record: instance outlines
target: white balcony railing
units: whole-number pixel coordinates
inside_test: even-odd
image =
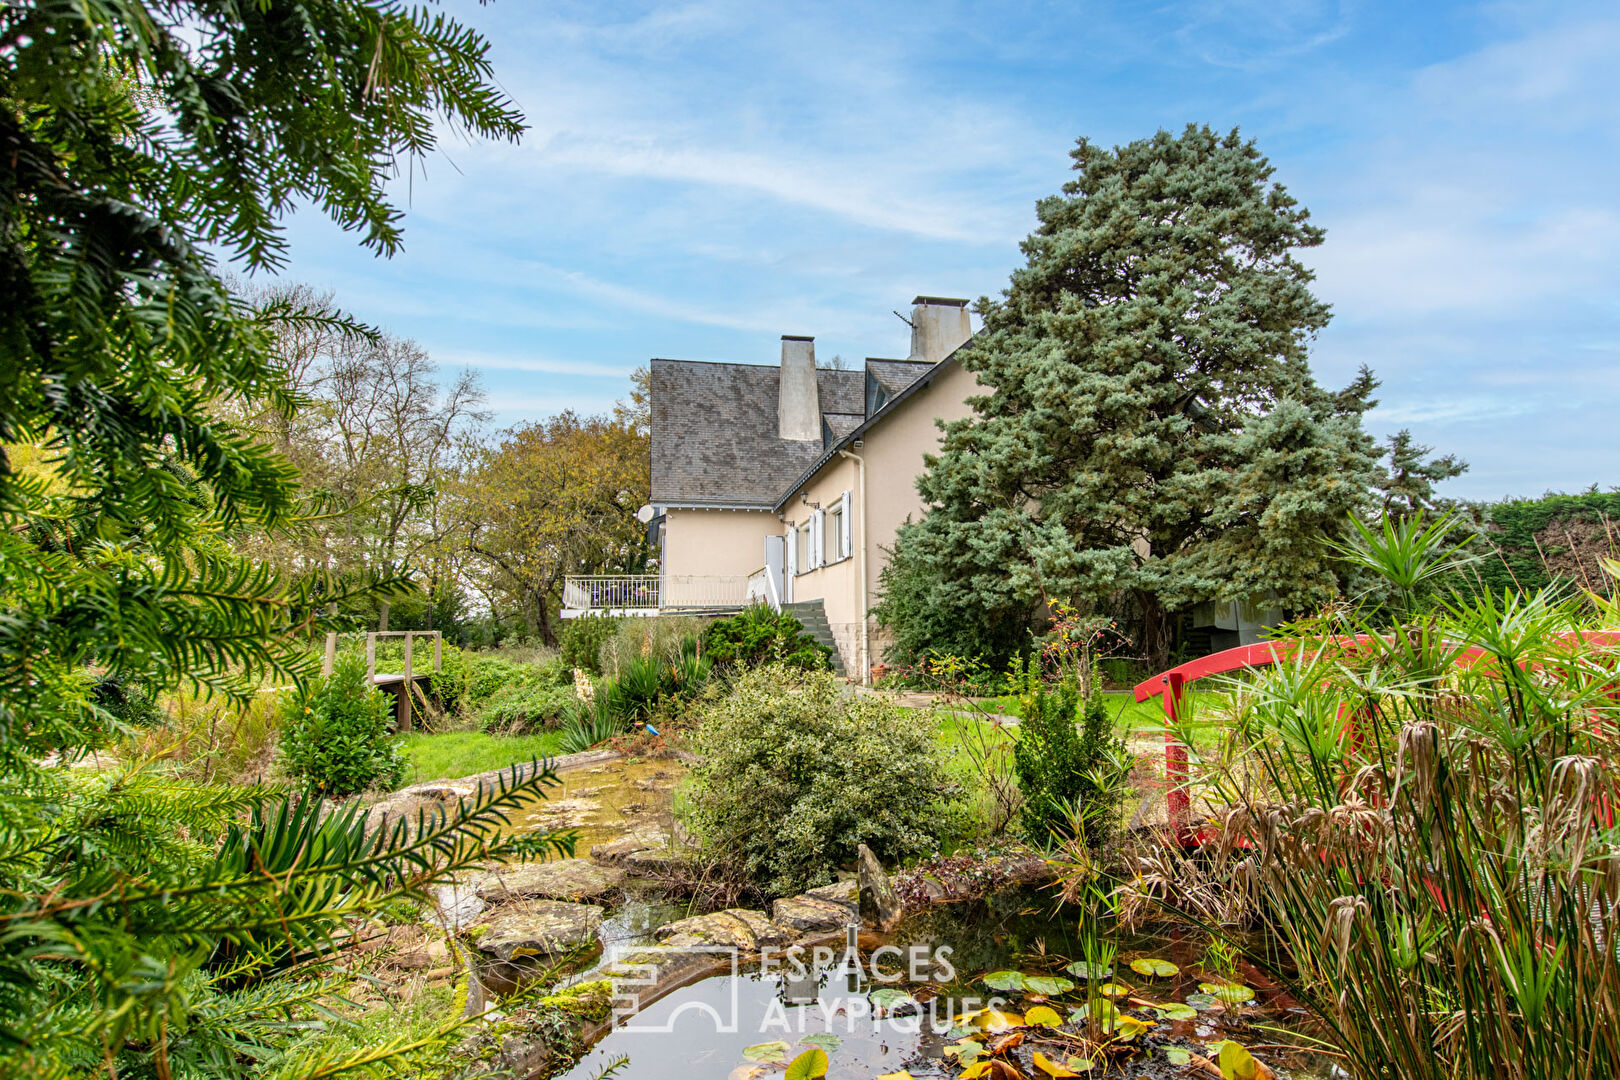
[[[576,614],[597,613],[653,614],[661,611],[738,610],[747,605],[749,575],[620,575],[567,576],[563,591],[563,612],[566,618]]]

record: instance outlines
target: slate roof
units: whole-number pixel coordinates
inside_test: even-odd
[[[867,358],[866,363],[865,409],[868,416],[876,413],[891,399],[897,396],[926,372],[932,365],[927,361],[898,360],[874,358]]]
[[[651,363],[651,502],[664,506],[773,507],[786,487],[826,452],[826,440],[794,441],[777,437],[780,366],[653,359]],[[832,427],[834,443],[865,417],[866,372],[817,369],[818,394],[825,427]]]

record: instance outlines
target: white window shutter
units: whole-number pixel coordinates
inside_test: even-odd
[[[818,509],[812,512],[810,538],[811,560],[811,568],[819,567],[825,564],[824,539],[824,512]]]
[[[839,552],[840,558],[846,558],[853,554],[851,512],[851,495],[850,491],[844,491],[841,497]]]
[[[798,573],[797,558],[797,528],[790,527],[786,535],[786,576],[790,579]]]

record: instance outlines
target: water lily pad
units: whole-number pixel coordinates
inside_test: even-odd
[[[787,1056],[791,1048],[789,1044],[784,1041],[778,1040],[750,1046],[744,1049],[742,1053],[744,1058],[751,1062],[784,1064],[787,1060]]]
[[[1025,1023],[1030,1026],[1059,1027],[1063,1021],[1061,1016],[1054,1010],[1046,1006],[1036,1006],[1027,1010],[1024,1015]]]
[[[1221,1048],[1218,1059],[1218,1064],[1224,1080],[1256,1080],[1260,1075],[1260,1066],[1245,1047],[1228,1039]]]
[[[1074,1056],[1069,1056],[1066,1063],[1070,1069],[1074,1070],[1078,1073],[1088,1072],[1094,1068],[1096,1064],[1096,1060],[1088,1057]]]
[[[1127,995],[1131,992],[1131,988],[1122,984],[1111,982],[1101,984],[1097,989],[1099,993],[1111,997],[1123,997]]]
[[[1191,1064],[1191,1055],[1189,1051],[1179,1047],[1165,1047],[1164,1052],[1167,1062],[1174,1066],[1185,1066]]]
[[[1154,1006],[1154,1010],[1159,1013],[1162,1018],[1174,1021],[1189,1020],[1197,1016],[1197,1009],[1193,1006],[1176,1002],[1169,1002]]]
[[[906,992],[893,988],[882,988],[873,991],[869,996],[869,1000],[874,1007],[886,1013],[892,1013],[905,1006],[917,1004],[914,998]]]
[[[830,1033],[816,1033],[800,1039],[801,1045],[820,1048],[830,1054],[834,1052],[840,1047],[842,1042],[841,1038]]]
[[[785,1080],[820,1080],[825,1077],[829,1067],[829,1058],[827,1053],[819,1048],[810,1048],[799,1055],[787,1066]]]
[[[1024,987],[1027,991],[1049,997],[1061,995],[1073,990],[1076,984],[1071,980],[1058,976],[1025,976],[1024,981]]]
[[[1191,993],[1184,998],[1186,1004],[1199,1011],[1207,1011],[1220,1007],[1221,1003],[1220,999],[1211,994],[1203,993]]]
[[[943,1048],[943,1054],[957,1059],[959,1064],[965,1067],[974,1063],[984,1054],[984,1044],[972,1039],[962,1039]]]
[[[1253,989],[1243,984],[1230,982],[1208,982],[1199,984],[1199,990],[1214,997],[1227,1004],[1241,1004],[1254,1000],[1256,995]]]
[[[1101,980],[1109,978],[1112,974],[1114,969],[1111,965],[1096,964],[1089,961],[1081,960],[1069,964],[1065,970],[1082,980]]]
[[[1179,974],[1180,968],[1173,963],[1157,958],[1144,957],[1135,959],[1130,962],[1131,969],[1139,974],[1150,977],[1169,977]]]
[[[992,989],[1008,991],[1025,989],[1025,977],[1022,973],[1014,971],[996,971],[983,976],[982,982]]]

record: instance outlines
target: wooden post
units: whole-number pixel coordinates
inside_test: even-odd
[[[334,669],[337,640],[337,632],[328,632],[325,637],[325,644],[322,671],[323,677],[330,677]]]
[[[368,631],[366,639],[366,658],[368,679],[374,679],[376,672],[376,634]]]
[[[412,697],[414,690],[413,655],[413,632],[406,631],[404,635],[404,663],[403,678],[398,703],[399,731],[412,731]]]
[[[438,631],[434,631],[434,650],[433,669],[436,673],[442,670],[442,633]]]

